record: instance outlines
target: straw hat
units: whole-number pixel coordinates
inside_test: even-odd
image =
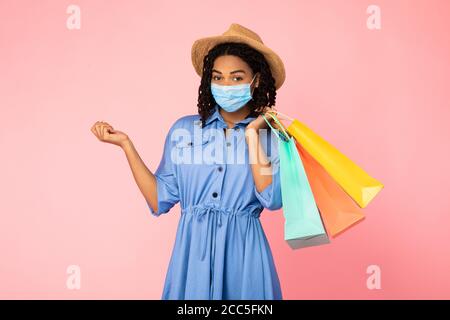
[[[234,42],[245,43],[263,54],[270,67],[272,75],[275,80],[275,88],[279,89],[282,85],[285,79],[285,70],[284,65],[280,57],[275,52],[265,45],[259,35],[247,28],[237,23],[232,23],[227,31],[225,31],[222,35],[207,37],[196,40],[193,44],[191,51],[191,57],[193,65],[198,75],[202,76],[203,66],[203,60],[208,51],[218,44],[226,42]]]

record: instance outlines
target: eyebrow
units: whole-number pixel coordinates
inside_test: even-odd
[[[239,72],[246,73],[244,70],[236,70],[231,72],[230,73],[230,74],[239,73]],[[222,74],[221,72],[215,69],[212,69],[212,72],[216,72],[220,74]]]

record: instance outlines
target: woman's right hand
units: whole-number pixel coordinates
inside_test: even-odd
[[[100,141],[117,145],[118,146],[123,147],[125,143],[129,140],[129,137],[123,132],[114,129],[111,125],[106,122],[98,121],[91,127],[91,131]]]

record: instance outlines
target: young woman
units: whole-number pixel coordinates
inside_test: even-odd
[[[176,237],[163,288],[162,299],[282,299],[280,284],[270,247],[259,219],[262,209],[276,210],[282,207],[277,139],[267,125],[261,114],[274,111],[276,91],[284,82],[285,74],[283,63],[276,53],[267,47],[256,33],[234,22],[223,35],[200,39],[194,42],[192,49],[192,60],[195,70],[201,77],[198,101],[198,114],[185,115],[175,121],[166,136],[162,158],[154,174],[145,166],[129,137],[106,122],[96,122],[91,129],[99,140],[120,146],[125,152],[135,180],[147,203],[151,213],[156,217],[167,212],[180,201],[181,212]]]

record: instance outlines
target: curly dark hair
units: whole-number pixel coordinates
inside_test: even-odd
[[[225,55],[231,55],[238,56],[247,63],[252,70],[253,74],[260,72],[258,87],[254,87],[253,98],[247,103],[251,111],[250,116],[257,116],[263,112],[266,107],[270,107],[275,105],[276,95],[275,80],[272,75],[269,65],[263,54],[244,43],[228,42],[221,43],[210,49],[208,53],[203,60],[203,69],[201,83],[199,87],[198,105],[198,112],[201,118],[203,128],[205,120],[214,112],[214,107],[216,103],[210,88],[212,76],[212,69],[216,58]]]

